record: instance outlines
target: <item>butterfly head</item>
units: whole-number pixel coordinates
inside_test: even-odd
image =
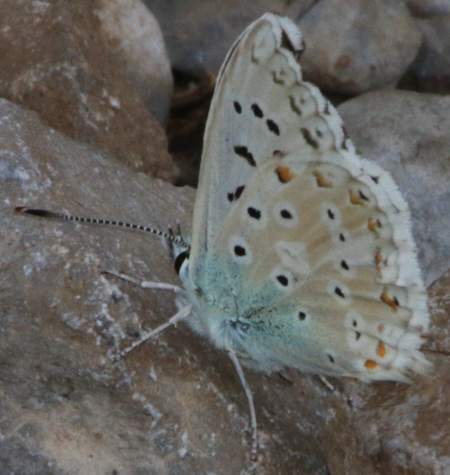
[[[174,262],[174,267],[178,275],[179,274],[180,274],[182,270],[187,264],[189,259],[190,251],[189,249],[181,249],[179,253],[176,256]]]
[[[181,235],[181,231],[182,230],[178,229],[175,235],[171,228],[169,231],[170,236],[174,239],[170,239],[169,242],[171,246],[171,254],[173,259],[175,271],[180,275],[184,274],[186,271],[191,249],[190,243]]]

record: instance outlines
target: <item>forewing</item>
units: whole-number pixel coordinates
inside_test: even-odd
[[[281,82],[295,82],[301,80],[300,68],[289,67],[287,63],[297,64],[293,56],[302,50],[301,34],[294,24],[287,19],[274,14],[266,14],[248,27],[231,48],[220,70],[209,114],[205,133],[199,183],[194,213],[191,258],[191,272],[195,272],[201,264],[198,260],[203,258],[216,238],[225,217],[244,188],[250,176],[254,173],[256,165],[260,163],[283,143],[283,138],[290,126],[283,118],[283,110],[276,104],[282,93]],[[314,110],[317,106],[314,101],[306,106]],[[290,77],[283,77],[285,71]]]

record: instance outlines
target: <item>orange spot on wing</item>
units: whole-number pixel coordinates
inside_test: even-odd
[[[282,183],[287,183],[291,181],[294,177],[295,176],[292,172],[290,168],[286,166],[278,166],[275,171],[279,179]]]
[[[334,186],[333,185],[332,182],[324,177],[323,174],[316,170],[317,171],[313,171],[313,175],[316,177],[317,185],[317,186],[322,187],[326,187],[330,188]]]
[[[370,231],[375,232],[378,230],[376,229],[381,227],[381,224],[379,220],[374,220],[371,218],[369,218],[368,223],[368,228]]]
[[[380,250],[379,252],[378,250],[375,254],[375,262],[377,265],[381,263],[383,260],[381,254]]]
[[[377,354],[380,358],[384,358],[386,356],[387,352],[386,348],[383,342],[381,341],[379,341],[376,352]]]
[[[364,365],[366,368],[367,369],[372,370],[376,368],[378,366],[376,362],[372,360],[367,360]]]
[[[355,205],[359,205],[364,206],[365,204],[364,200],[363,200],[359,194],[353,190],[349,190],[350,200],[351,203]]]
[[[381,301],[386,304],[389,305],[391,309],[395,312],[397,312],[399,305],[398,301],[395,297],[393,298],[389,297],[387,289],[385,287],[380,297]]]

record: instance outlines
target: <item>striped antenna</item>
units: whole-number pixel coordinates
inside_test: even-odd
[[[60,213],[55,213],[48,210],[23,207],[17,207],[13,210],[18,213],[23,213],[45,218],[52,219],[78,222],[91,224],[95,224],[117,226],[143,231],[158,235],[189,250],[190,246],[183,240],[181,236],[177,236],[152,228],[146,226],[133,224],[125,222],[76,216]]]

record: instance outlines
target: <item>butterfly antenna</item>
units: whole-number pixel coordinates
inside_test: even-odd
[[[177,236],[172,233],[168,233],[149,227],[125,222],[77,216],[61,213],[56,213],[48,210],[23,207],[17,207],[13,210],[18,213],[23,213],[45,218],[50,219],[79,222],[84,223],[116,226],[144,231],[164,237],[169,241],[180,245],[186,247],[186,249],[190,249],[190,247],[184,240],[181,235]]]

